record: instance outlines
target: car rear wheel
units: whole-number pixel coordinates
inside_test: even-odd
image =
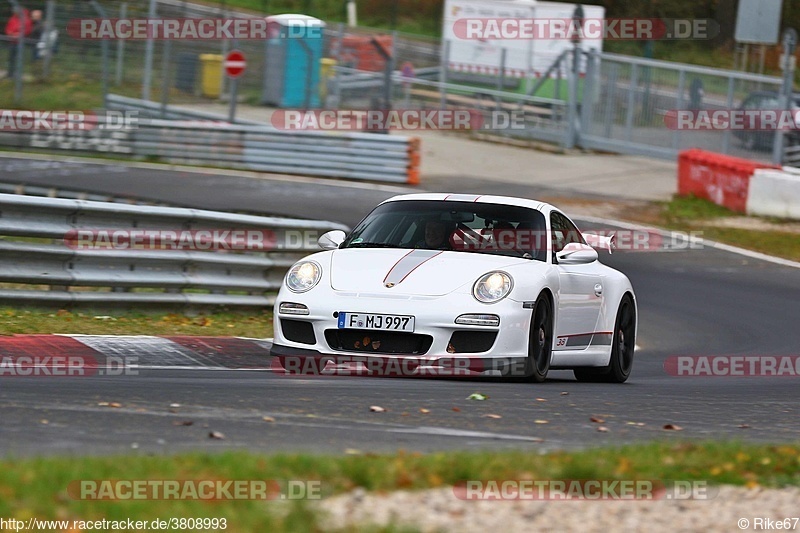
[[[539,383],[545,381],[549,371],[552,352],[553,330],[553,318],[552,310],[549,300],[545,295],[541,295],[535,305],[532,317],[529,335],[528,354],[525,371],[527,377],[530,381]]]
[[[631,295],[625,295],[621,301],[617,316],[612,344],[611,360],[607,367],[599,368],[580,368],[573,371],[577,380],[583,382],[593,382],[624,383],[629,377],[632,369],[635,349],[636,321],[636,310]]]

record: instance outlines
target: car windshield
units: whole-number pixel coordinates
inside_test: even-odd
[[[441,250],[471,253],[482,253],[546,261],[547,238],[545,217],[539,210],[521,207],[471,202],[410,200],[391,202],[380,205],[359,224],[339,248],[391,248]]]

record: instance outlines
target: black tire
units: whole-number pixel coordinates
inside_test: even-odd
[[[528,355],[525,365],[525,375],[529,381],[539,383],[544,382],[549,371],[552,353],[553,337],[553,317],[552,308],[548,299],[545,295],[540,295],[533,310],[529,334]]]
[[[636,327],[636,308],[630,295],[626,294],[621,301],[617,315],[612,343],[611,361],[607,367],[597,368],[579,368],[573,370],[576,380],[584,382],[624,383],[630,376],[634,360]]]

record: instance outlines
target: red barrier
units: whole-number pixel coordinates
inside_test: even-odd
[[[372,36],[356,35],[347,35],[340,41],[341,51],[340,63],[345,66],[364,71],[380,72],[385,69],[386,61],[376,47]],[[390,35],[380,35],[374,37],[377,44],[383,48],[386,52],[391,53],[394,38]]]
[[[687,196],[691,195],[708,200],[737,212],[745,213],[746,209],[750,180],[756,169],[763,168],[781,168],[778,166],[696,149],[680,152],[678,163],[678,192],[680,196]]]

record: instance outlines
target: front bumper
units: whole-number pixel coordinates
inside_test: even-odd
[[[297,295],[286,291],[281,292],[275,306],[275,336],[272,354],[280,358],[288,359],[290,366],[297,367],[294,359],[324,361],[333,365],[343,362],[349,364],[367,366],[377,369],[400,364],[410,368],[414,365],[421,367],[438,366],[469,368],[479,372],[494,370],[502,372],[510,366],[523,363],[527,357],[531,311],[520,302],[507,298],[495,304],[480,304],[470,294],[454,293],[440,297],[425,297],[394,295],[390,298],[370,295],[343,293],[325,289],[318,294]],[[336,333],[354,330],[339,330],[336,315],[340,312],[408,315],[415,316],[415,329],[413,335],[425,338],[420,348],[410,349],[403,353],[386,353],[391,341],[388,332],[355,330],[360,334],[364,333],[368,344],[331,342]],[[500,317],[499,327],[455,324],[456,317],[466,314],[493,314]],[[455,345],[451,342],[457,333],[460,339],[471,339],[467,332],[495,334],[493,342],[474,350],[474,346]],[[302,325],[310,333],[298,343],[285,333],[285,321]],[[280,305],[285,302],[302,304],[308,307],[309,315],[280,314]]]

